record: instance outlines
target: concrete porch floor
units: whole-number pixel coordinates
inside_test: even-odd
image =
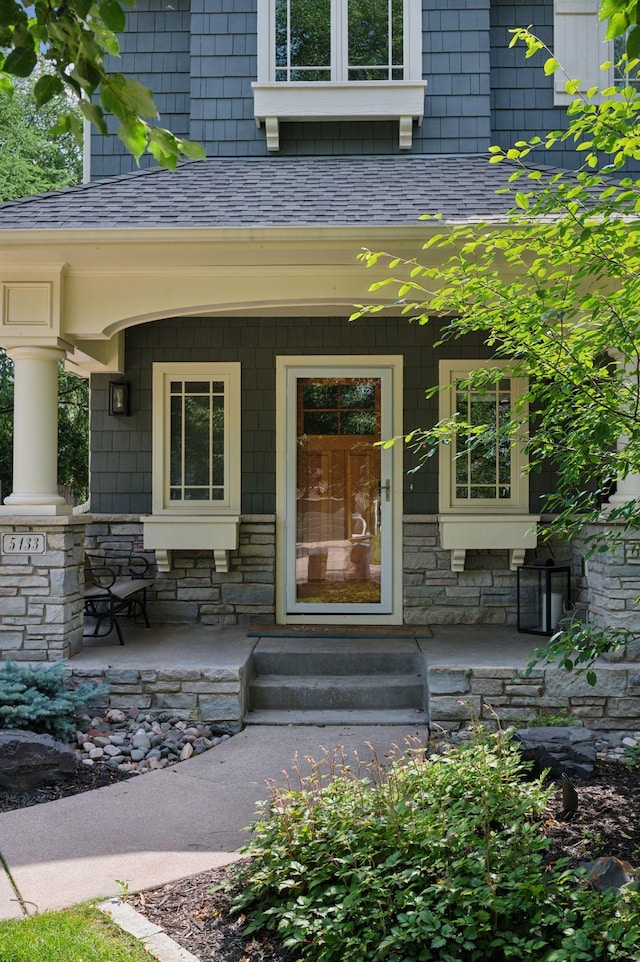
[[[125,646],[119,645],[115,631],[102,638],[84,637],[84,649],[72,657],[72,666],[85,669],[124,668],[209,668],[242,669],[260,638],[248,636],[251,626],[206,626],[198,624],[152,626],[148,629],[122,619]],[[433,638],[418,639],[428,667],[478,667],[521,668],[525,666],[532,651],[545,644],[546,637],[520,633],[514,627],[486,625],[432,625]],[[323,640],[328,649],[340,646],[340,638],[313,638],[314,645]],[[395,639],[389,638],[389,650],[393,649]]]

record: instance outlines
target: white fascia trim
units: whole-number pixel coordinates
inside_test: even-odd
[[[431,227],[417,220],[415,227],[404,224],[365,224],[361,226],[345,225],[309,224],[275,226],[164,228],[155,226],[123,228],[45,228],[0,230],[0,264],[4,259],[4,255],[12,248],[52,246],[57,250],[64,245],[86,247],[93,244],[112,247],[124,247],[138,244],[144,247],[185,244],[243,244],[252,243],[259,239],[261,243],[294,241],[309,244],[309,239],[330,241],[337,238],[345,242],[371,241],[372,234],[394,239],[414,241],[430,231],[442,230],[441,225]],[[503,220],[494,219],[495,225],[507,227],[506,214]],[[483,217],[482,224],[492,219]],[[15,263],[24,264],[22,258]]]

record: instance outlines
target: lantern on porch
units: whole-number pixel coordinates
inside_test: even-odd
[[[570,604],[570,566],[556,566],[551,560],[544,565],[522,565],[517,568],[517,608],[518,632],[551,636],[557,631],[560,620]]]

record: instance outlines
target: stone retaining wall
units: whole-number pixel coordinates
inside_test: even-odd
[[[573,677],[563,670],[553,668],[535,669],[529,678],[515,678],[516,668],[478,667],[473,668],[432,666],[426,668],[430,721],[433,726],[448,730],[464,727],[473,719],[494,728],[498,723],[505,726],[567,712],[595,731],[636,731],[640,715],[640,667],[607,666],[598,669],[596,686],[592,688],[582,679]],[[246,692],[249,678],[246,664],[237,670],[204,668],[180,669],[105,668],[104,672],[77,667],[71,661],[66,670],[72,681],[109,685],[107,697],[95,701],[95,709],[119,708],[126,710],[134,707],[157,716],[168,713],[175,716],[225,726],[231,731],[240,730],[247,707]]]
[[[640,667],[607,666],[597,668],[597,684],[593,688],[583,679],[556,668],[534,669],[528,678],[514,678],[517,669],[490,667],[459,668],[431,666],[427,670],[427,682],[431,723],[446,729],[458,728],[472,717],[488,725],[495,726],[497,718],[506,725],[566,711],[580,719],[584,725],[595,730],[636,731],[640,716]]]
[[[108,694],[96,698],[91,707],[101,711],[111,708],[127,710],[133,708],[157,716],[169,713],[173,716],[222,725],[231,731],[240,731],[245,710],[245,681],[246,665],[237,670],[228,668],[195,668],[191,669],[171,668],[162,669],[134,668],[105,668],[103,672],[76,666],[71,662],[65,670],[73,685],[88,682],[95,685],[108,685]]]

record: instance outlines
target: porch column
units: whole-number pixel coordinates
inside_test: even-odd
[[[73,513],[71,509],[57,493],[58,377],[58,363],[66,357],[65,351],[58,347],[48,346],[22,346],[7,347],[7,353],[14,363],[14,439],[13,462],[13,493],[6,498],[0,512],[4,514],[25,515],[61,515]]]
[[[614,508],[640,499],[640,473],[632,472],[625,477],[618,479],[616,483],[616,492],[608,498],[608,504]],[[637,378],[640,359],[636,358],[631,361],[625,360],[618,351],[611,351],[610,354],[621,368],[626,371],[630,380]],[[618,440],[617,447],[619,452],[624,450],[628,443],[628,436],[623,436]]]
[[[622,505],[636,500],[640,500],[640,473],[631,472],[625,477],[617,480],[616,485],[616,492],[608,498],[608,504],[615,508]],[[628,439],[624,437],[618,441],[618,450],[622,451],[627,443]]]

